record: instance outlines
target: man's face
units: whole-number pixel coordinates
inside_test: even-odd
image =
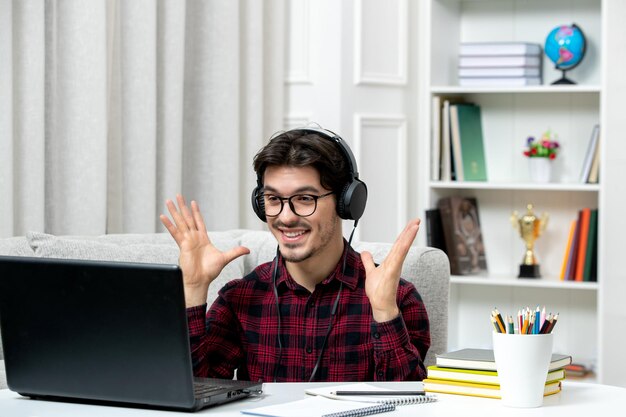
[[[280,214],[275,217],[267,217],[268,227],[278,242],[281,254],[287,262],[301,262],[333,250],[337,247],[342,247],[341,223],[335,209],[336,198],[333,194],[317,200],[317,208],[312,215],[305,217],[300,217],[293,212],[286,200]],[[286,198],[296,194],[305,194],[320,196],[331,191],[321,186],[319,173],[314,167],[269,166],[265,171],[264,178],[264,193]]]

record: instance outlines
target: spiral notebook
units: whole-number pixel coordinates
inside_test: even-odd
[[[382,388],[366,383],[356,383],[358,384],[341,385],[319,388],[306,389],[305,392],[310,395],[320,396],[336,400],[359,402],[387,404],[391,404],[399,406],[403,405],[428,403],[438,400],[435,394],[416,395],[394,395],[395,390],[387,388]],[[337,395],[336,391],[353,391],[358,392],[362,395]],[[416,383],[420,385],[417,391],[422,389],[421,383]],[[375,395],[382,392],[386,393],[383,395]],[[373,394],[368,395],[369,391]]]
[[[357,417],[383,413],[395,410],[395,405],[391,404],[370,404],[362,402],[346,401],[338,401],[321,396],[316,396],[304,399],[273,405],[241,410],[241,414],[268,417]]]

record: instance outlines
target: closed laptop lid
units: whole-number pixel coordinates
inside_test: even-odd
[[[33,258],[0,257],[0,323],[9,388],[24,395],[69,397],[82,399],[112,401],[181,408],[192,408],[194,403],[192,370],[181,271],[176,265],[141,264]]]

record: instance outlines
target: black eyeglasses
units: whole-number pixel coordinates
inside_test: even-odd
[[[270,194],[264,194],[263,197],[265,215],[269,217],[277,217],[282,211],[284,206],[284,202],[287,201],[292,212],[300,217],[307,217],[312,215],[316,211],[317,205],[317,200],[333,194],[332,190],[331,192],[322,195],[300,194],[293,195],[289,197],[281,197]]]

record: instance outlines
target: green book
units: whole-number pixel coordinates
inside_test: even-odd
[[[464,181],[486,181],[487,177],[481,117],[481,110],[479,106],[471,104],[458,104],[457,106],[459,135],[462,161]]]
[[[597,209],[590,210],[590,217],[588,233],[588,241],[586,249],[585,260],[583,274],[583,281],[592,281],[595,275],[595,271],[593,271],[594,261],[594,257],[597,256],[597,217],[598,213]]]

